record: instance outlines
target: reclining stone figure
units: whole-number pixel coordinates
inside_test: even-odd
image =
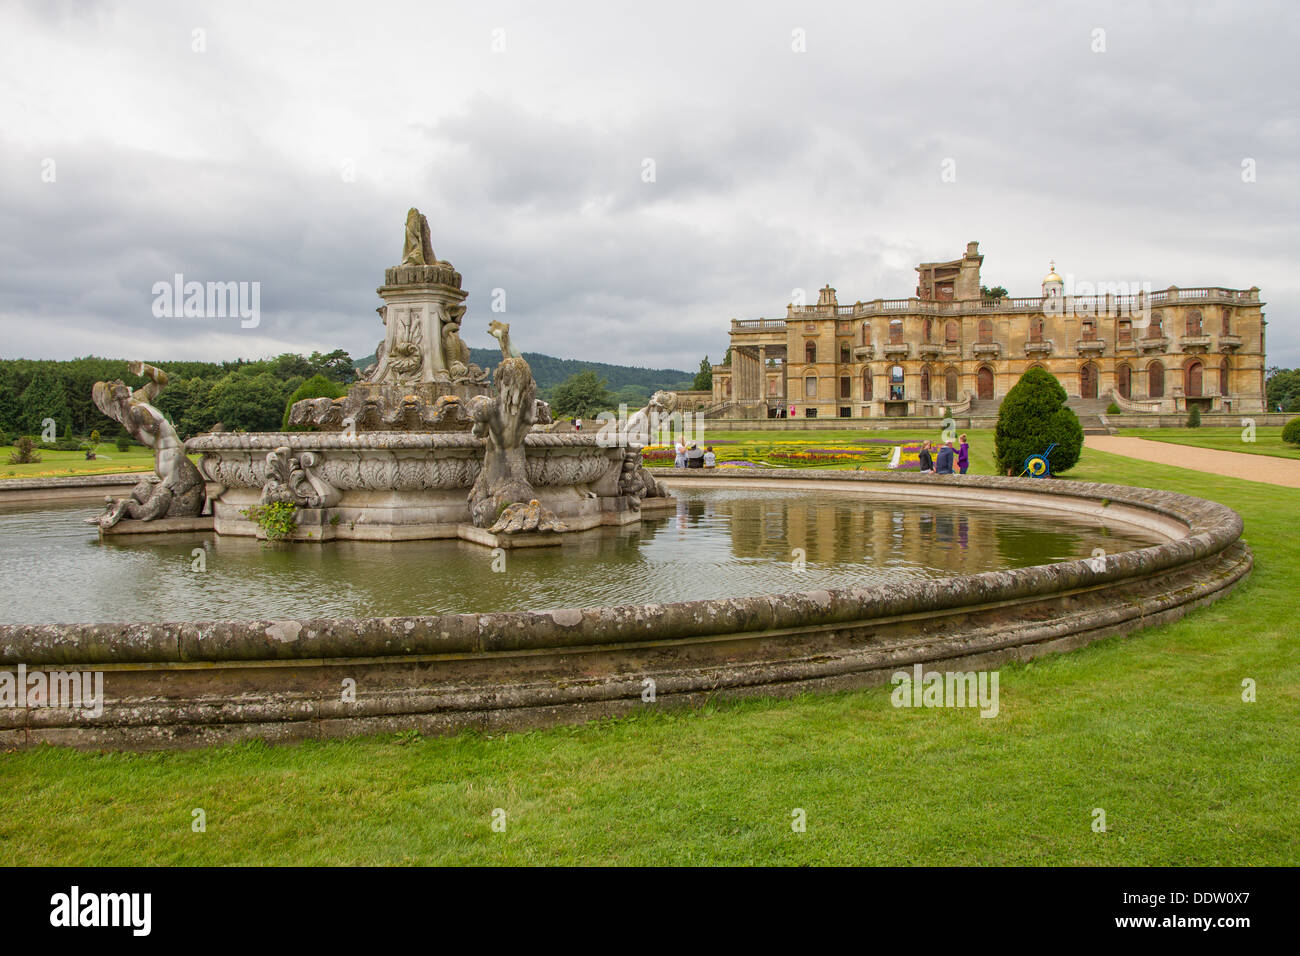
[[[139,361],[127,364],[128,372],[150,379],[145,385],[133,391],[120,380],[95,383],[92,390],[93,403],[106,415],[120,422],[132,436],[154,450],[157,482],[146,480],[136,485],[128,498],[106,498],[107,509],[103,515],[85,520],[106,530],[125,518],[147,521],[171,517],[192,517],[201,514],[205,501],[205,483],[196,467],[186,455],[185,448],[173,427],[151,403],[169,380],[165,372]]]

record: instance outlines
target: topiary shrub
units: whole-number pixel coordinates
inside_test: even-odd
[[[126,435],[119,435],[115,442],[115,446],[118,451],[123,453],[129,451],[131,447],[131,441]]]
[[[1289,420],[1284,426],[1281,435],[1283,441],[1290,444],[1300,445],[1300,417]]]
[[[92,430],[89,437],[90,444],[93,448],[101,443],[101,437],[98,430]]]
[[[1188,419],[1186,424],[1188,428],[1197,428],[1201,426],[1201,414],[1199,406],[1192,406],[1189,411]]]
[[[1000,406],[995,433],[995,455],[1000,473],[1020,474],[1025,460],[1033,455],[1043,453],[1052,443],[1056,445],[1049,455],[1051,472],[1056,475],[1074,466],[1080,458],[1083,442],[1082,428],[1074,411],[1066,406],[1067,394],[1057,379],[1044,369],[1033,367],[1024,373],[1008,393]]]
[[[1118,415],[1122,414],[1122,410],[1116,402],[1112,401],[1108,406],[1106,412],[1108,416]]]
[[[9,455],[9,464],[23,464],[40,462],[42,459],[40,454],[35,451],[35,444],[29,436],[22,436],[15,443],[15,451]]]

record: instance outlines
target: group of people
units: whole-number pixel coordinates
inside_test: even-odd
[[[935,444],[930,441],[924,441],[921,446],[919,456],[921,473],[946,474],[955,474],[954,467],[962,474],[966,474],[969,466],[969,447],[966,434],[961,434],[959,448],[954,448],[954,442],[950,439],[944,441],[935,454]]]
[[[692,442],[688,446],[683,439],[678,439],[675,446],[674,468],[713,468],[716,464],[716,456],[711,446],[707,446],[704,450],[700,449],[697,443]]]

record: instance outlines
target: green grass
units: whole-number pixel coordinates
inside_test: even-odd
[[[59,451],[36,447],[42,461],[25,464],[9,464],[9,455],[14,449],[9,446],[0,447],[0,480],[7,478],[31,478],[120,473],[152,470],[154,466],[154,457],[151,449],[133,445],[127,452],[120,452],[111,444],[100,445],[95,460],[87,461],[83,451]]]
[[[1202,427],[1195,429],[1181,428],[1177,429],[1163,428],[1159,429],[1131,428],[1119,430],[1118,434],[1128,437],[1135,437],[1164,442],[1219,450],[1296,459],[1300,459],[1300,446],[1284,443],[1281,439],[1282,426],[1263,426],[1256,429],[1254,442],[1243,441],[1244,430],[1240,428]]]
[[[1300,648],[1294,633],[1298,509],[1294,490],[1160,466],[1087,450],[1072,477],[1178,490],[1222,501],[1242,512],[1257,564],[1251,579],[1231,596],[1179,622],[1001,670],[999,718],[982,720],[973,710],[894,709],[888,687],[780,701],[760,700],[520,734],[422,739],[409,735],[270,748],[260,744],[166,754],[87,754],[49,747],[0,757],[0,864],[745,864],[873,864],[1294,865],[1300,861]],[[1258,703],[1241,702],[1242,678],[1258,682]],[[807,833],[791,831],[792,809],[807,811]],[[1091,831],[1093,808],[1104,808],[1109,832]],[[206,811],[207,832],[190,832],[193,808]],[[490,829],[493,809],[506,810],[506,832]]]

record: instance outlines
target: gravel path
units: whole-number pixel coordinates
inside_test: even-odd
[[[1289,487],[1300,488],[1300,461],[1275,457],[1208,449],[1130,437],[1099,435],[1086,435],[1085,447],[1151,462],[1187,468],[1215,474]]]

